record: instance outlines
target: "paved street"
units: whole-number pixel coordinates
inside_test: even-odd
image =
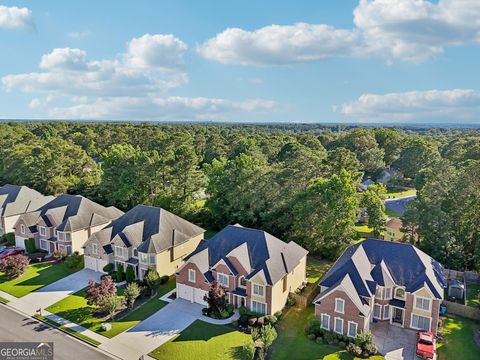
[[[20,315],[2,305],[0,305],[0,341],[35,341],[54,342],[54,346],[55,360],[69,360],[73,359],[84,360],[105,360],[112,358],[96,350],[91,346],[84,344],[61,332],[31,318]]]
[[[385,205],[387,209],[399,214],[399,215],[403,215],[406,212],[407,208],[407,203],[412,200],[416,199],[416,195],[410,195],[412,196],[401,197],[403,198],[387,199],[385,201]]]

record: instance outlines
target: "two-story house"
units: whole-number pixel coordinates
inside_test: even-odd
[[[160,208],[142,205],[138,205],[100,231],[92,235],[84,246],[85,260],[85,267],[98,271],[102,271],[104,266],[109,263],[115,264],[115,270],[120,264],[125,271],[128,265],[133,267],[137,276],[141,281],[150,267],[155,267],[159,275],[172,275],[183,263],[184,258],[193,252],[203,238],[205,230],[172,213]]]
[[[423,252],[410,244],[371,239],[367,239],[359,243],[348,247],[319,283],[321,291],[314,301],[316,314],[319,318],[322,328],[355,338],[360,330],[369,330],[372,322],[382,321],[405,328],[419,330],[431,330],[435,335],[437,331],[440,305],[443,299],[443,290],[446,284],[442,265]]]
[[[21,215],[34,210],[54,199],[54,196],[45,196],[37,191],[24,186],[19,186],[7,184],[0,187],[0,236],[5,234],[14,232],[14,226],[20,215]]]
[[[62,252],[68,255],[76,251],[83,255],[83,246],[91,235],[108,225],[112,220],[117,218],[123,214],[123,212],[114,207],[105,207],[79,195],[71,195],[63,194],[42,206],[36,210],[22,215],[19,217],[14,227],[17,246],[24,247],[25,240],[29,238],[35,239],[36,247],[51,253],[58,252]]]
[[[304,284],[306,280],[306,263],[307,251],[293,241],[287,243],[261,230],[246,228],[239,225],[226,227],[209,240],[201,242],[196,250],[185,260],[185,264],[176,273],[177,285],[176,292],[178,298],[182,298],[199,304],[206,305],[204,298],[213,282],[217,280],[227,291],[227,300],[236,307],[244,306],[251,311],[264,314],[272,314],[282,309],[285,305],[289,294]]]

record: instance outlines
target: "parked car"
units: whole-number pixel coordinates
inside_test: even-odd
[[[10,256],[21,254],[25,253],[24,252],[24,250],[20,248],[11,248],[1,253],[0,254],[0,260]]]
[[[435,337],[431,331],[422,331],[417,333],[416,353],[419,357],[427,359],[433,359],[435,354]]]

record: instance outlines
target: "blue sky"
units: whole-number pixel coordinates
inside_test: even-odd
[[[50,1],[0,1],[0,118],[146,120],[323,122],[466,123],[480,124],[480,70],[480,2],[476,0],[399,0],[235,1]]]

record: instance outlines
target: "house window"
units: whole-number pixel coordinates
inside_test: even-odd
[[[254,295],[263,297],[264,295],[264,286],[256,284],[253,284],[253,293]]]
[[[40,236],[46,236],[46,228],[42,226],[39,226],[39,230]]]
[[[383,319],[389,319],[390,317],[390,312],[389,308],[390,309],[389,305],[385,305],[384,308],[383,315]]]
[[[330,316],[327,314],[323,314],[322,312],[321,317],[321,328],[326,330],[330,330]]]
[[[244,276],[241,276],[239,280],[239,286],[245,288],[247,286],[247,282]]]
[[[283,279],[283,292],[287,291],[287,286],[288,282],[287,279],[287,275],[285,275]]]
[[[389,300],[390,299],[392,298],[392,288],[385,288],[385,299]]]
[[[195,283],[196,281],[196,274],[195,270],[191,269],[189,269],[188,272],[188,278],[189,282]]]
[[[336,317],[334,323],[334,332],[341,334],[343,334],[343,319],[341,318]]]
[[[261,314],[266,314],[266,304],[264,303],[259,302],[255,301],[252,301],[252,311]]]
[[[355,338],[357,337],[357,334],[358,324],[354,322],[350,321],[348,323],[348,334],[346,334],[350,337]]]
[[[379,299],[383,298],[382,297],[382,289],[381,287],[377,287],[376,290],[375,297]]]
[[[115,246],[114,248],[115,256],[119,257],[123,257],[123,248],[119,246]]]
[[[143,253],[140,253],[140,263],[144,264],[148,264],[148,259],[147,254]]]
[[[430,310],[430,299],[421,297],[416,297],[416,301],[415,306],[417,309],[426,310]]]
[[[395,291],[395,297],[401,299],[405,299],[405,290],[402,288],[396,288]]]
[[[20,229],[21,234],[25,234],[26,230],[25,225],[23,224],[21,224]]]
[[[156,255],[154,254],[149,254],[149,264],[151,265],[155,265],[156,263]]]
[[[374,315],[373,313],[374,318],[379,318],[380,320],[381,316],[381,305],[377,304],[375,304],[374,307]]]
[[[337,298],[335,300],[335,312],[342,313],[342,314],[344,313],[344,309],[345,301],[343,299]]]
[[[71,234],[69,233],[61,232],[57,232],[57,236],[59,240],[64,241],[71,241]]]
[[[93,254],[97,255],[98,253],[98,248],[97,244],[93,243],[92,246],[92,254]]]
[[[49,250],[48,243],[46,240],[41,239],[40,242],[40,248],[43,250],[49,251],[47,250]]]
[[[413,314],[412,315],[411,327],[414,328],[422,330],[430,330],[430,320],[432,320],[428,317],[425,317]]]
[[[218,273],[217,276],[218,282],[223,286],[228,287],[229,285],[229,279],[227,275],[220,273]]]

